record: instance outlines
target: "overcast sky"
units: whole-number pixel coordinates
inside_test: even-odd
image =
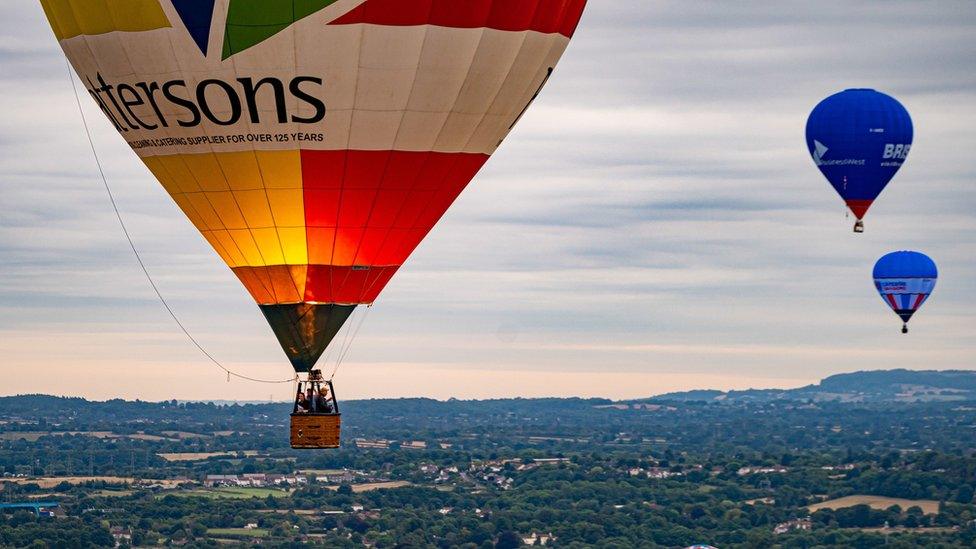
[[[883,368],[976,369],[976,2],[716,2],[592,1],[568,50],[540,99],[381,296],[369,314],[336,378],[340,398],[418,396],[471,398],[554,395],[638,397],[687,388],[796,387],[834,373]],[[0,53],[0,394],[40,392],[101,398],[288,398],[291,386],[230,382],[187,341],[156,300],[120,232],[91,156],[72,93],[63,57],[36,1],[6,0]],[[136,243],[164,294],[197,339],[226,365],[246,375],[285,379],[292,370],[252,299],[87,98],[83,98],[107,174]],[[843,205],[806,153],[803,134],[807,114],[822,97],[849,87],[871,87],[896,96],[912,114],[916,138],[907,162],[866,218],[867,233],[855,236]],[[875,259],[896,248],[926,251],[940,265],[939,285],[904,337],[898,320],[875,293],[870,276]]]

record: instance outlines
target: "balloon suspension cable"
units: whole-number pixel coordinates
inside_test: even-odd
[[[136,248],[119,209],[109,184],[95,146],[91,131],[88,123],[71,69],[70,63],[66,59],[67,73],[85,130],[93,157],[103,184],[122,231],[138,263],[155,294],[167,312],[190,342],[211,362],[226,373],[229,381],[231,376],[247,381],[272,384],[291,383],[296,380],[298,376],[284,380],[268,380],[249,377],[235,372],[226,367],[207,351],[191,334],[172,309],[163,296]]]
[[[330,376],[329,381],[333,381],[343,361],[350,350],[368,314],[372,307],[372,304],[368,304],[365,311],[361,316],[354,330],[347,330],[337,358],[336,363]]]

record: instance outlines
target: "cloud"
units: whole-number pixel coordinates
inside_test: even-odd
[[[555,394],[630,396],[701,386],[722,388],[800,384],[837,371],[892,367],[969,368],[976,353],[976,253],[976,168],[969,153],[976,148],[976,13],[967,2],[690,3],[624,0],[590,3],[576,38],[545,91],[514,132],[388,287],[364,323],[340,376],[355,396],[407,394],[479,396],[544,393],[550,379]],[[77,394],[163,398],[151,385],[167,378],[174,397],[203,396],[221,375],[183,339],[153,296],[121,235],[91,158],[60,53],[36,4],[16,3],[5,10],[9,21],[0,43],[0,323],[0,358],[12,392],[46,390],[35,374],[40,367],[86,377]],[[283,355],[247,294],[87,99],[97,149],[135,240],[157,281],[191,331],[218,357],[250,374],[289,375]],[[913,114],[917,137],[908,163],[867,216],[867,234],[853,235],[844,208],[811,163],[802,140],[807,112],[824,96],[847,87],[873,86],[897,96]],[[903,248],[923,249],[938,261],[943,278],[907,338],[871,288],[869,269],[882,253]],[[264,399],[266,387],[233,384],[234,394]]]

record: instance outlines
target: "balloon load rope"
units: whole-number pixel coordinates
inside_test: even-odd
[[[281,380],[269,380],[249,377],[233,371],[225,366],[206,350],[190,333],[163,296],[138,251],[128,230],[109,184],[95,146],[94,141],[71,70],[70,64],[66,58],[67,73],[78,108],[79,114],[85,129],[90,148],[101,179],[124,236],[148,282],[156,296],[169,315],[187,338],[208,360],[227,374],[228,382],[232,376],[242,380],[259,383],[274,384],[291,383],[297,381],[297,374],[292,378]]]
[[[365,311],[360,317],[354,329],[347,329],[334,366],[331,374],[329,378],[329,382],[333,381],[342,363],[352,346],[367,316],[372,307],[372,304],[368,304]]]

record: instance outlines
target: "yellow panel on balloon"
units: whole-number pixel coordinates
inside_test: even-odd
[[[223,226],[228,229],[247,229],[248,226],[233,193],[228,192],[210,192],[204,193],[219,217]]]
[[[216,155],[210,153],[205,154],[193,154],[181,155],[184,162],[201,190],[208,191],[230,190],[229,185],[218,161]]]
[[[263,266],[267,265],[264,260],[250,230],[245,229],[241,230],[229,230],[228,232],[243,256],[243,265],[250,266]]]
[[[294,150],[292,151],[259,151],[255,153],[266,188],[287,189],[303,189],[302,170],[300,151]]]
[[[304,192],[300,189],[267,189],[267,196],[271,209],[275,225],[279,227],[305,227],[304,202]]]
[[[172,175],[163,162],[161,157],[147,157],[142,159],[144,163],[168,193],[172,196],[183,192],[179,180]]]
[[[212,230],[225,229],[224,225],[212,206],[205,193],[199,192],[194,193],[187,193],[184,195],[200,217],[203,224],[207,229]]]
[[[272,215],[267,194],[262,188],[258,190],[236,191],[232,193],[243,216],[248,227],[253,229],[258,228],[266,228],[275,226],[275,221]]]
[[[183,192],[198,192],[202,190],[185,159],[185,155],[168,155],[156,157],[158,164],[168,173],[174,184]]]
[[[180,193],[176,194],[172,194],[172,197],[179,207],[199,231],[206,231],[212,228],[198,212],[191,201],[186,194]]]
[[[305,227],[279,227],[277,230],[284,257],[284,263],[290,265],[304,265],[309,263],[308,258],[307,236]]]
[[[222,233],[226,234],[226,231],[201,231],[201,233],[208,242],[228,266],[232,267],[240,263],[241,258],[235,247],[232,251],[227,249],[217,233]]]
[[[263,228],[251,229],[252,234],[260,252],[264,265],[281,265],[285,263],[283,254],[276,229],[272,227],[270,228]]]
[[[170,27],[170,23],[157,0],[41,0],[42,5],[58,41],[80,35],[97,35],[117,31],[137,32]]]
[[[232,268],[247,265],[247,261],[239,247],[229,231],[223,230],[210,231],[210,237],[208,237],[208,241],[212,239],[216,240],[227,255],[227,259],[222,255],[228,266]]]
[[[231,189],[236,190],[245,190],[262,189],[265,185],[255,154],[249,150],[245,152],[219,153],[215,154],[224,176]]]

